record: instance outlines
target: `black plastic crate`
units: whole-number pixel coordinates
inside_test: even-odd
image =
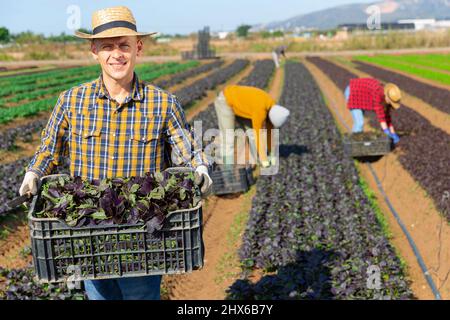
[[[226,168],[220,165],[216,165],[213,169],[211,176],[213,183],[213,194],[218,195],[234,194],[235,193],[247,192],[251,186],[255,183],[253,176],[253,171],[250,166],[238,165],[234,165]]]
[[[348,155],[352,157],[381,156],[387,154],[392,151],[392,142],[390,138],[384,134],[372,133],[354,133],[350,134],[345,134],[343,142],[344,142],[344,152]]]
[[[34,217],[33,213],[39,209],[40,199],[40,193],[33,198],[29,213],[29,221],[33,260],[36,276],[43,282],[53,282],[74,281],[93,279],[106,279],[138,276],[187,273],[200,268],[204,265],[204,249],[202,235],[202,202],[197,207],[187,210],[180,210],[168,213],[163,228],[157,235],[149,234],[144,223],[136,224],[101,226],[94,226],[75,228],[67,226],[64,222],[56,219]],[[61,175],[52,175],[41,178],[41,182]]]

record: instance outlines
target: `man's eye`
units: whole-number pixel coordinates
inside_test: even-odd
[[[112,48],[112,46],[110,45],[104,45],[102,48],[106,50],[108,50]]]
[[[131,47],[128,45],[122,45],[120,46],[124,49],[127,49]]]

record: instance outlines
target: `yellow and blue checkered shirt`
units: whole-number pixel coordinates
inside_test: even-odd
[[[68,156],[70,160],[70,174],[91,180],[115,177],[141,176],[148,172],[162,171],[169,166],[172,151],[176,156],[177,164],[196,168],[200,165],[208,165],[208,160],[195,140],[182,108],[175,96],[152,85],[139,80],[135,73],[132,93],[119,105],[108,93],[101,76],[94,81],[77,86],[61,93],[48,122],[41,135],[42,141],[27,169],[41,176],[50,174],[55,166],[59,165],[63,157]]]

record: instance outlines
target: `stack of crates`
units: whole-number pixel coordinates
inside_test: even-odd
[[[204,30],[200,30],[198,33],[198,43],[194,46],[193,51],[182,52],[182,60],[205,59],[211,59],[216,58],[216,51],[210,48],[210,32],[209,27],[205,27]]]

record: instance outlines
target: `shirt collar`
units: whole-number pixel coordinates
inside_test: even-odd
[[[135,101],[142,101],[144,98],[144,92],[143,83],[139,81],[139,79],[136,73],[134,71],[133,84],[131,98]],[[96,86],[97,96],[99,98],[106,98],[112,100],[109,94],[103,81],[102,73],[97,80]]]

